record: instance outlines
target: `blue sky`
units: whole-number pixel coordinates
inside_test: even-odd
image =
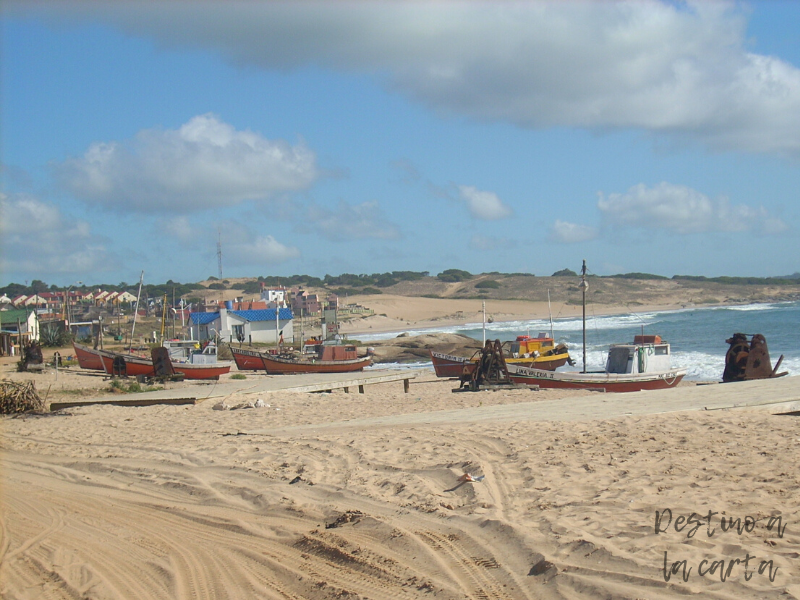
[[[542,276],[586,262],[599,275],[638,271],[662,274],[776,276],[800,271],[800,2],[694,3],[637,0],[633,2],[3,2],[0,165],[2,169],[0,284],[41,279],[51,284],[136,282],[143,269],[146,282],[191,282],[218,275],[217,240],[221,240],[224,277],[413,271],[529,272]]]

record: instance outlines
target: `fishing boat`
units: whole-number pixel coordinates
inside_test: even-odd
[[[556,345],[553,338],[544,333],[540,333],[536,338],[525,335],[517,336],[516,340],[504,346],[505,360],[507,364],[529,367],[547,371],[551,371],[568,363],[573,364],[568,352],[567,347],[563,344]],[[451,355],[433,351],[429,351],[435,372],[438,377],[458,378],[473,371],[478,361],[477,355],[470,358]]]
[[[605,369],[601,372],[555,372],[506,363],[510,379],[514,384],[537,385],[542,388],[581,389],[601,390],[608,392],[625,392],[647,390],[664,389],[676,386],[686,374],[686,369],[671,368],[670,351],[670,344],[661,340],[660,336],[642,336],[636,335],[632,344],[615,344],[610,347]]]
[[[254,370],[252,371],[265,370],[265,368],[261,352],[230,346],[230,350],[233,356],[236,366],[239,371]]]
[[[91,348],[77,343],[73,343],[80,367],[86,369],[101,370],[110,374],[120,370],[120,365],[124,365],[126,375],[133,377],[140,376],[153,377],[155,373],[153,361],[149,358],[131,354]],[[228,373],[231,367],[230,363],[195,364],[189,363],[172,362],[173,370],[177,373],[183,373],[185,379],[219,379],[219,376]],[[115,359],[118,363],[115,368]]]
[[[319,373],[340,373],[361,371],[372,363],[372,356],[358,357],[356,346],[344,344],[326,345],[321,343],[313,348],[316,352],[296,354],[292,353],[276,354],[262,354],[263,365],[268,374]]]
[[[586,372],[585,314],[586,266],[584,261],[581,276],[581,286],[583,293],[583,344],[583,372],[556,372],[527,367],[507,362],[508,375],[513,384],[536,385],[541,388],[584,389],[611,392],[625,392],[671,388],[677,386],[686,374],[686,369],[671,367],[671,346],[657,335],[636,335],[632,344],[615,344],[610,347],[604,371],[598,372]]]

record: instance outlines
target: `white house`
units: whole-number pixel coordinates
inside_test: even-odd
[[[15,310],[0,311],[0,329],[4,332],[23,336],[27,336],[29,340],[38,340],[40,334],[38,317],[35,310],[27,309],[19,309]]]
[[[230,342],[243,342],[276,343],[282,335],[286,341],[293,340],[293,315],[291,309],[285,308],[276,309],[238,310],[230,310],[226,308],[220,308],[218,312],[196,312],[190,314],[190,323],[192,338],[200,340],[212,339],[218,335],[221,341]]]
[[[268,307],[272,308],[279,307],[287,307],[286,298],[287,290],[284,288],[262,288],[261,295],[262,300],[266,301]]]

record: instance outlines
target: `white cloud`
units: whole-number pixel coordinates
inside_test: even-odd
[[[198,237],[198,232],[196,228],[191,225],[187,217],[183,216],[179,216],[168,219],[163,222],[159,221],[161,230],[167,235],[176,239],[180,242],[185,243],[192,241]]]
[[[241,227],[237,229],[237,236],[232,240],[223,240],[223,261],[229,267],[247,267],[280,264],[300,257],[301,253],[298,248],[281,243],[271,235],[263,236],[255,235],[246,228]]]
[[[554,241],[564,243],[575,243],[587,241],[597,238],[599,234],[598,230],[594,227],[566,222],[557,219],[551,230],[550,238]]]
[[[512,211],[508,206],[504,204],[496,194],[492,192],[483,191],[471,186],[459,185],[458,188],[461,199],[465,202],[471,215],[476,218],[484,220],[496,220],[505,218],[511,216]]]
[[[251,248],[257,259],[271,264],[283,262],[300,256],[300,251],[295,247],[285,245],[279,242],[272,236],[269,235],[262,237],[258,237],[255,241]]]
[[[285,142],[269,140],[249,130],[240,131],[210,114],[195,117],[176,130],[143,130],[132,140],[125,142],[99,142],[92,144],[82,157],[69,159],[57,166],[57,172],[62,183],[78,198],[127,212],[175,212],[233,205],[243,201],[267,199],[278,193],[295,191],[309,187],[318,177],[314,154],[301,143],[291,146]]]
[[[763,207],[754,208],[743,205],[731,205],[729,199],[723,196],[713,199],[689,187],[662,182],[651,188],[641,184],[631,187],[626,194],[615,193],[606,195],[599,193],[598,208],[610,222],[621,225],[670,230],[683,234],[713,231],[736,232],[750,231],[765,234],[779,233],[789,228],[779,219],[769,216]]]
[[[91,272],[107,271],[113,262],[106,248],[104,240],[92,234],[88,224],[65,216],[57,206],[27,195],[7,195],[0,193],[0,238],[2,245],[0,256],[0,272],[22,274],[30,278],[39,278],[74,273],[81,275]]]
[[[345,241],[351,239],[396,239],[401,237],[397,227],[386,220],[376,200],[355,205],[350,205],[342,200],[335,211],[318,206],[312,207],[308,210],[307,219],[314,229],[326,238],[336,241]]]
[[[66,12],[68,17],[88,16],[114,23],[129,34],[150,36],[165,46],[212,48],[236,64],[249,64],[272,70],[311,66],[381,75],[391,87],[438,110],[532,127],[640,128],[651,131],[690,136],[717,148],[800,155],[800,69],[776,57],[748,52],[746,7],[734,2],[682,2],[647,0],[607,2],[356,2],[236,3],[205,2],[139,3],[87,3]],[[50,14],[59,12],[47,3]]]

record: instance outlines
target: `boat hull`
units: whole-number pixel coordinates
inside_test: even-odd
[[[73,344],[81,368],[97,370],[102,370],[109,374],[113,373],[113,365],[115,357],[122,357],[125,361],[126,376],[136,377],[140,376],[153,377],[155,373],[152,360],[134,355],[90,348],[77,344]],[[185,363],[172,363],[173,370],[178,373],[183,373],[185,379],[218,379],[220,375],[230,372],[231,364],[196,365]]]
[[[265,354],[262,354],[263,365],[268,374],[326,373],[341,373],[361,371],[372,363],[371,357],[366,357],[348,360],[325,361],[319,360],[314,361],[304,360],[293,360]]]
[[[90,370],[105,370],[102,359],[96,351],[84,345],[73,343],[73,345],[80,368]]]
[[[433,351],[429,351],[437,377],[458,378],[465,374],[464,369],[467,369],[466,374],[471,374],[477,362],[468,358],[450,355]],[[505,358],[506,365],[515,365],[533,368],[546,371],[553,371],[567,363],[569,359],[569,353],[563,353],[550,356],[541,356],[534,358]]]
[[[252,350],[238,349],[231,346],[230,349],[233,355],[236,366],[239,371],[252,370],[254,371],[265,370],[265,366],[262,357],[262,353]]]
[[[686,369],[674,369],[667,371],[637,374],[589,373],[555,372],[509,365],[509,376],[513,384],[535,385],[544,388],[595,390],[609,392],[631,392],[636,391],[666,389],[677,386],[686,374]]]

